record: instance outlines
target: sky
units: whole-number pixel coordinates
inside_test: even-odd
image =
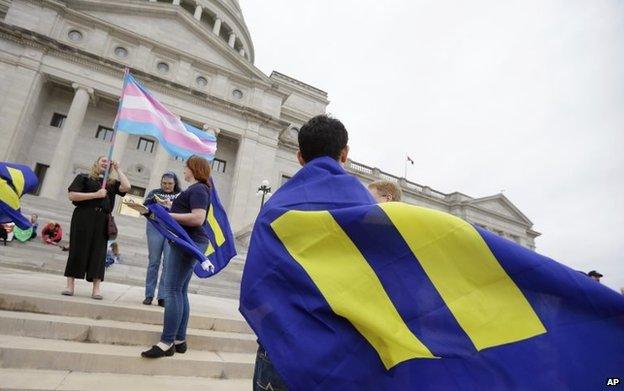
[[[605,275],[602,282],[619,291],[624,283],[624,0],[532,0],[510,1],[393,0],[389,1],[345,0],[294,1],[290,0],[239,0],[255,46],[255,65],[268,75],[273,69],[328,92],[330,102],[327,111],[344,122],[350,134],[351,159],[403,177],[406,154],[416,162],[407,170],[408,179],[446,193],[458,191],[476,198],[503,192],[532,222],[541,236],[536,239],[537,251],[581,271],[597,270]]]

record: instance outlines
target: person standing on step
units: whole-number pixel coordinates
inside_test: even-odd
[[[159,306],[164,307],[164,277],[166,273],[166,265],[165,261],[169,252],[169,243],[161,233],[148,222],[146,222],[146,232],[148,248],[148,262],[145,287],[145,298],[142,304],[151,305],[155,296],[156,286],[158,286],[158,290],[157,301]],[[160,188],[151,190],[148,194],[143,204],[147,206],[154,203],[166,204],[168,201],[172,202],[179,195],[181,190],[179,184],[178,178],[174,172],[166,172],[161,176]],[[159,283],[157,278],[162,259],[162,271]]]
[[[73,296],[76,278],[83,279],[93,283],[92,298],[98,300],[102,299],[100,284],[104,278],[108,236],[109,217],[113,210],[116,195],[124,196],[131,187],[130,182],[120,169],[117,161],[110,161],[102,155],[94,163],[89,174],[78,174],[68,188],[68,198],[76,207],[73,212],[70,227],[70,238],[68,259],[64,275],[67,277],[67,285],[62,295]],[[105,190],[102,187],[103,175],[110,163],[111,167]]]
[[[163,331],[159,343],[148,350],[141,353],[144,358],[157,358],[165,356],[172,356],[175,352],[182,353],[187,351],[186,332],[190,310],[188,296],[188,288],[196,259],[191,255],[172,243],[166,262],[167,267],[165,273],[165,306],[163,326]],[[206,251],[209,239],[204,229],[207,214],[210,204],[209,179],[211,171],[210,164],[207,160],[198,156],[191,156],[186,162],[184,169],[184,179],[191,184],[186,190],[181,192],[173,202],[164,202],[171,210],[170,214],[184,229],[202,252]]]

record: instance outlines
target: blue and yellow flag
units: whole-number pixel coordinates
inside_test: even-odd
[[[309,163],[275,193],[263,209],[255,225],[242,280],[240,310],[257,335],[279,373],[291,390],[472,390],[603,389],[609,378],[624,377],[624,298],[616,292],[563,265],[448,214],[402,203],[374,204],[367,190],[330,158],[318,158]]]
[[[38,180],[36,176],[28,166],[7,162],[0,162],[0,223],[13,222],[21,229],[27,229],[31,227],[29,219],[22,215],[20,211],[20,199],[22,195],[35,189],[38,184]]]

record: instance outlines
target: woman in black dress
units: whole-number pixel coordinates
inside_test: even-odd
[[[96,160],[89,174],[81,174],[77,175],[68,189],[68,198],[76,207],[71,218],[69,254],[64,275],[67,277],[67,287],[61,294],[70,296],[74,295],[75,278],[84,279],[93,283],[92,298],[101,300],[100,282],[104,279],[105,262],[108,236],[108,215],[112,213],[116,195],[124,196],[130,189],[130,184],[127,178],[120,170],[117,162],[111,161],[111,169],[107,182],[106,189],[101,189],[104,173],[109,163],[107,157],[101,156]]]

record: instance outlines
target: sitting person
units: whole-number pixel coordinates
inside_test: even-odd
[[[41,234],[43,242],[47,244],[58,245],[62,238],[63,233],[61,227],[58,223],[52,222],[48,222],[42,229]]]
[[[14,234],[13,229],[14,231],[15,224],[11,222],[2,224],[1,225],[0,231],[4,231],[0,234],[0,238],[2,238],[4,242],[5,247],[6,246],[6,242],[10,242],[13,240]]]
[[[31,239],[33,239],[37,237],[38,221],[38,215],[33,213],[30,217],[30,222],[32,226],[32,234],[30,238]]]
[[[107,268],[113,264],[114,263],[120,263],[121,261],[121,255],[119,249],[118,243],[116,242],[111,242],[109,248],[107,251],[105,262],[105,267]]]

